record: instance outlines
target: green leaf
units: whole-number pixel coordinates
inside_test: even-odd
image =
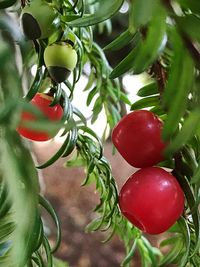
[[[141,0],[134,0],[134,1],[130,8],[134,9],[133,10],[131,13],[131,19],[133,20],[133,24],[135,28],[146,25],[152,18],[153,14],[154,14],[158,4],[159,4],[159,1],[157,0],[147,0],[149,1]]]
[[[122,92],[120,92],[120,99],[126,104],[130,106],[131,106],[131,102],[126,94]]]
[[[191,179],[191,183],[194,184],[200,184],[200,164],[198,161],[198,166],[195,171],[194,174]]]
[[[131,70],[133,65],[134,60],[139,51],[141,42],[139,41],[140,37],[138,37],[137,42],[136,40],[135,46],[127,56],[114,68],[110,74],[110,78],[113,79],[118,77]]]
[[[47,238],[45,237],[47,236],[44,236],[43,241],[43,245],[46,256],[47,262],[47,267],[53,267],[53,259],[51,250],[49,242]]]
[[[149,97],[143,98],[139,100],[132,104],[131,109],[132,110],[136,110],[140,109],[154,106],[158,106],[160,102],[159,101],[159,96],[151,96]]]
[[[137,239],[133,242],[133,246],[132,244],[131,248],[128,253],[124,259],[121,264],[121,266],[125,266],[129,263],[130,263],[134,255],[135,251],[137,247]]]
[[[91,129],[86,126],[79,126],[78,129],[81,130],[86,133],[95,138],[98,143],[100,152],[99,155],[99,159],[102,157],[103,153],[103,148],[102,143],[100,139],[96,133]]]
[[[12,132],[8,129],[2,129],[1,146],[0,145],[1,153],[1,169],[4,175],[4,178],[9,188],[9,193],[11,197],[12,201],[12,208],[13,212],[12,216],[16,226],[13,235],[12,249],[8,261],[4,266],[12,266],[11,262],[14,261],[16,266],[24,266],[31,252],[33,252],[35,244],[32,242],[35,237],[33,234],[35,225],[34,224],[37,214],[38,199],[37,196],[39,188],[38,183],[38,179],[36,171],[31,157],[28,150],[24,147],[17,133],[16,132]]]
[[[190,38],[194,41],[196,41],[200,43],[200,34],[199,30],[200,26],[200,18],[192,14],[182,17],[178,17],[176,18],[176,22],[183,33],[184,33]]]
[[[194,76],[194,63],[191,57],[181,41],[179,36],[174,32],[174,43],[173,41],[174,49],[174,56],[172,65],[170,71],[168,82],[165,89],[163,96],[163,104],[169,108],[168,114],[164,125],[163,132],[163,139],[168,140],[173,134],[176,130],[179,122],[185,111],[187,105],[188,99],[188,94],[190,91],[193,84]],[[173,100],[172,98],[173,95]]]
[[[152,95],[157,94],[159,93],[157,84],[155,82],[151,82],[153,83],[150,83],[140,89],[139,90],[137,93],[138,96],[143,97],[149,96]]]
[[[174,153],[178,150],[184,145],[185,145],[187,141],[188,141],[192,138],[195,133],[197,129],[200,125],[200,112],[199,108],[191,112],[184,122],[184,123],[181,129],[178,133],[172,140],[167,147],[165,151],[165,155],[168,157]]]
[[[85,117],[80,110],[75,107],[73,107],[73,112],[81,121],[85,126],[87,123],[87,121]]]
[[[102,221],[102,217],[98,218],[95,219],[91,222],[85,227],[85,231],[86,233],[94,231],[96,231],[97,228],[99,228],[99,225]]]
[[[190,242],[191,244],[190,235],[190,231],[187,221],[182,217],[180,217],[178,221],[179,225],[184,236],[185,242],[184,246],[185,250],[183,256],[182,256],[180,261],[179,266],[182,267],[186,266],[190,252]]]
[[[200,14],[200,2],[195,0],[178,0],[178,1],[182,7],[189,9],[193,12],[199,14]]]
[[[104,47],[104,51],[113,51],[118,50],[122,48],[128,44],[135,38],[136,38],[135,34],[136,35],[140,34],[138,32],[136,33],[131,33],[129,29],[128,29],[122,33],[110,43]]]
[[[97,86],[95,86],[90,92],[88,95],[86,103],[87,107],[88,106],[92,103],[91,102],[93,99],[97,94],[98,90]]]
[[[71,134],[70,137],[70,142],[68,146],[67,145],[66,149],[63,154],[62,157],[66,157],[70,155],[74,149],[76,145],[78,137],[78,132],[76,128],[75,128],[69,133]]]
[[[54,222],[56,226],[57,233],[57,237],[56,242],[54,246],[51,250],[51,253],[53,253],[57,250],[60,245],[61,241],[61,226],[58,218],[56,213],[54,209],[47,199],[46,199],[40,195],[39,196],[39,203],[50,215]]]
[[[37,72],[33,82],[26,96],[25,97],[26,101],[30,101],[36,94],[39,90],[41,83],[42,85],[43,77],[43,70],[41,66],[37,68]]]
[[[181,186],[183,190],[187,200],[188,205],[191,211],[192,209],[193,211],[191,215],[192,215],[192,217],[195,233],[195,242],[193,251],[190,253],[193,255],[195,254],[198,249],[199,251],[200,241],[200,218],[198,208],[198,206],[196,210],[193,210],[194,205],[195,206],[196,201],[193,194],[192,189],[187,179],[175,170],[173,173],[177,179]]]
[[[174,245],[167,254],[166,254],[158,265],[159,267],[163,267],[167,266],[175,261],[179,256],[179,255],[181,252],[184,246],[184,244],[182,238],[180,238],[182,237],[178,238],[174,240],[172,241],[174,241]]]
[[[166,26],[166,14],[163,8],[161,8],[161,7],[157,9],[157,14],[154,16],[149,24],[147,34],[134,60],[133,65],[133,70],[135,74],[141,73],[142,72],[148,68],[160,55],[165,47],[166,43],[167,43]]]
[[[68,155],[72,152],[72,148],[74,148],[74,143],[75,141],[73,136],[75,135],[76,137],[76,134],[73,134],[73,130],[69,132],[65,140],[58,151],[47,161],[44,163],[38,166],[36,166],[36,168],[41,169],[45,168],[51,165],[57,160],[65,153]]]
[[[149,254],[149,257],[151,261],[151,266],[153,267],[157,267],[157,256],[160,256],[161,258],[162,255],[160,251],[156,248],[152,246],[148,240],[143,236],[141,238],[145,246],[146,247]]]
[[[99,0],[98,3],[98,7],[93,14],[86,14],[81,18],[76,19],[72,21],[68,22],[68,26],[69,25],[73,27],[84,27],[96,24],[108,19],[112,17],[120,8],[124,1],[122,0],[114,0],[110,1],[104,0]],[[97,11],[98,8],[98,13]]]

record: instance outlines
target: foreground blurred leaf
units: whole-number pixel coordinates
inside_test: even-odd
[[[191,57],[186,49],[183,44],[179,36],[174,32],[173,37],[174,55],[172,65],[170,70],[169,77],[163,96],[163,103],[168,110],[168,114],[164,125],[163,132],[163,138],[166,140],[170,138],[178,127],[178,124],[186,108],[188,100],[188,94],[190,91],[193,84],[194,76],[194,63]]]
[[[158,6],[157,10],[156,15],[154,15],[148,27],[147,34],[135,58],[133,62],[133,72],[137,74],[142,72],[148,68],[150,64],[151,64],[156,60],[163,50],[167,42],[166,27],[166,14],[164,9],[160,6]]]
[[[176,21],[178,24],[180,30],[181,28],[181,31],[194,41],[196,41],[200,43],[200,34],[199,30],[200,26],[200,18],[192,14],[187,15],[182,17],[177,17]]]
[[[84,27],[96,24],[101,22],[107,19],[112,17],[120,8],[123,3],[123,0],[114,0],[110,1],[104,0],[99,0],[98,3],[98,9],[97,7],[96,12],[93,14],[86,14],[81,18],[68,22],[69,25],[75,27]]]
[[[183,125],[183,126],[177,135],[175,136],[167,147],[165,153],[168,156],[172,155],[175,152],[179,149],[188,141],[192,138],[196,131],[200,126],[200,112],[199,108],[190,113],[188,117],[186,119]]]
[[[149,1],[141,0],[134,0],[133,5],[130,7],[134,10],[131,13],[131,19],[133,20],[133,24],[135,28],[137,28],[141,26],[143,26],[152,19],[152,17],[159,2],[158,0],[147,0]]]
[[[35,238],[33,234],[34,230],[34,223],[36,219],[37,213],[37,205],[38,201],[37,196],[39,188],[38,183],[38,178],[31,158],[28,150],[25,149],[19,139],[17,133],[11,133],[7,130],[8,131],[2,131],[6,134],[1,137],[1,143],[0,147],[1,153],[1,161],[2,165],[1,168],[4,174],[4,178],[9,186],[9,192],[12,199],[14,212],[13,219],[16,223],[16,227],[14,233],[12,246],[11,253],[11,257],[9,258],[6,266],[13,266],[19,267],[24,266],[28,258],[34,249],[35,243]]]
[[[178,0],[178,1],[182,7],[185,7],[183,8],[189,9],[193,12],[197,14],[200,14],[200,2],[195,0]]]

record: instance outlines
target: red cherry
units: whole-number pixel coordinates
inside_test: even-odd
[[[161,139],[161,133],[163,124],[161,120],[157,116],[151,112],[146,110],[138,110],[130,113],[123,117],[115,127],[112,133],[112,139],[113,143],[119,152],[126,161],[131,165],[137,168],[141,168],[148,167],[152,166],[158,163],[164,159],[163,154],[166,145]]]
[[[52,107],[48,106],[52,103],[52,98],[47,95],[43,94],[37,93],[33,99],[31,100],[31,104],[38,108],[50,121],[58,121],[62,118],[63,112],[63,111],[62,107],[58,104]],[[18,131],[20,135],[34,141],[46,141],[52,138],[54,136],[49,136],[49,133],[48,133],[44,131],[39,131],[26,128],[22,126],[18,126],[20,127],[16,130]],[[22,123],[24,121],[38,120],[36,116],[28,112],[22,112],[21,119]]]
[[[184,194],[179,184],[174,176],[163,169],[158,167],[150,167],[148,168],[140,169],[132,175],[129,178],[123,186],[120,192],[119,197],[119,203],[122,214],[134,225],[140,229],[144,232],[151,234],[158,234],[163,232],[169,229],[177,220],[181,215],[183,211],[184,207]]]

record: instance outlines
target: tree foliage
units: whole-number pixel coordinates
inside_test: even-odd
[[[21,31],[19,24],[21,10],[29,1],[2,0],[0,4],[0,113],[0,162],[1,166],[0,191],[0,265],[5,266],[49,266],[54,266],[53,253],[58,249],[61,237],[59,220],[51,204],[40,195],[38,177],[36,168],[41,169],[49,166],[61,157],[71,156],[71,152],[75,150],[75,155],[66,163],[67,167],[81,165],[85,167],[86,175],[83,185],[95,183],[101,199],[95,210],[99,216],[86,227],[86,231],[108,231],[107,241],[116,233],[124,243],[127,254],[121,266],[129,266],[136,249],[140,253],[143,266],[166,266],[172,263],[182,266],[199,266],[200,226],[198,206],[200,198],[199,192],[200,182],[200,112],[199,108],[200,98],[199,90],[200,80],[200,40],[199,36],[200,16],[200,3],[195,0],[157,0],[151,1],[137,0],[128,2],[123,0],[63,1],[54,0],[46,1],[56,12],[54,23],[56,30],[49,39],[27,41]],[[76,85],[84,71],[86,63],[90,65],[87,85],[84,89],[88,94],[86,105],[92,105],[93,114],[91,119],[94,123],[103,107],[107,118],[107,126],[111,130],[121,117],[121,103],[129,104],[131,110],[147,108],[164,120],[163,137],[169,144],[165,152],[166,160],[160,163],[160,166],[170,168],[184,191],[186,199],[184,214],[170,230],[173,236],[162,241],[161,247],[170,245],[170,251],[165,255],[151,245],[144,235],[121,215],[118,205],[118,189],[109,164],[103,153],[103,147],[100,139],[87,125],[87,121],[82,112],[72,105],[73,96]],[[52,105],[63,103],[64,115],[61,123],[51,124],[40,116],[38,121],[27,124],[29,128],[53,131],[62,128],[65,139],[59,150],[46,162],[36,167],[30,153],[29,144],[20,138],[16,132],[22,110],[36,112],[29,103],[37,92],[49,92],[54,98]],[[59,41],[72,41],[78,54],[78,64],[72,74],[72,83],[68,80],[60,84],[52,82],[44,65],[43,54],[46,46]],[[99,24],[107,27],[124,2],[129,3],[128,18],[128,28],[102,49],[95,40],[93,34]],[[120,77],[127,73],[136,74],[147,72],[153,81],[138,91],[139,101],[132,104],[121,88]],[[41,208],[46,209],[57,227],[57,239],[54,247],[50,246],[41,217]],[[117,54],[120,49],[127,46],[131,47],[124,58],[112,69],[104,53],[112,51]],[[37,71],[33,81],[30,74],[30,67],[37,63]]]

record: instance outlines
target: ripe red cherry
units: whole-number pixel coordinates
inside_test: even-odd
[[[37,93],[33,99],[31,100],[31,104],[38,108],[49,120],[54,121],[58,121],[62,118],[63,112],[63,111],[62,107],[58,104],[52,107],[48,106],[51,104],[52,100],[53,99],[49,96],[44,94]],[[18,131],[20,135],[34,141],[46,141],[52,138],[54,136],[49,136],[48,132],[34,130],[26,128],[22,126],[21,126],[16,130]],[[21,119],[22,123],[24,121],[38,120],[36,116],[28,112],[22,112]]]
[[[112,139],[113,143],[119,152],[126,161],[131,165],[137,168],[141,168],[148,167],[152,166],[158,163],[164,159],[163,154],[166,145],[161,139],[161,132],[163,124],[161,120],[157,116],[151,112],[146,110],[137,110],[139,111],[134,111],[124,116],[114,128],[112,134]]]
[[[119,204],[122,214],[134,225],[140,229],[144,232],[151,234],[158,234],[163,232],[170,228],[177,220],[181,215],[183,211],[184,207],[184,194],[179,184],[174,176],[163,169],[158,167],[150,167],[148,168],[140,169],[132,175],[129,178],[123,186],[120,192],[119,197]]]

